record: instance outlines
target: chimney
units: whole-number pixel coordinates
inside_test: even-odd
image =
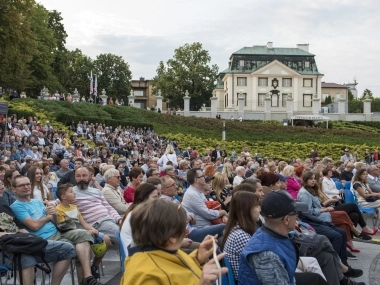
[[[297,44],[297,48],[307,52],[309,52],[309,44]]]
[[[273,42],[268,42],[267,45],[268,50],[269,49],[273,49]]]

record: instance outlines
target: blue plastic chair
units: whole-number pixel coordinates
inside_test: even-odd
[[[344,189],[344,185],[339,181],[334,181],[335,185],[338,190],[340,190]]]
[[[10,278],[9,273],[13,271],[12,270],[4,265],[0,265],[0,284],[2,285],[3,283],[1,278],[2,276],[6,276],[5,284],[7,284],[8,279]]]
[[[378,210],[375,208],[371,208],[361,207],[358,205],[356,196],[352,191],[348,189],[344,189],[345,203],[355,203],[358,207],[360,211],[364,214],[371,215],[376,214],[376,219],[372,219],[373,223],[373,227],[375,228],[377,224],[378,218],[378,214],[377,216]],[[350,181],[349,183],[351,183]]]
[[[351,181],[346,181],[345,184],[345,189],[350,190],[351,190]]]
[[[227,273],[222,275],[222,284],[219,285],[236,285],[235,280],[231,264],[226,256],[225,255],[221,261],[220,259],[220,263],[221,267],[225,267],[229,270],[228,271]],[[223,253],[222,252],[220,248],[217,250],[217,254]],[[217,283],[215,282],[214,282],[214,285]]]
[[[124,264],[126,257],[126,256],[122,242],[120,235],[120,232],[116,232],[115,234],[118,240],[119,244],[120,255],[121,263],[121,268],[123,274],[124,272]]]
[[[330,178],[335,182],[340,180],[337,178]]]

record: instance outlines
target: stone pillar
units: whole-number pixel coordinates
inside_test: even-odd
[[[271,120],[271,102],[272,100],[269,93],[268,93],[266,97],[265,98],[264,102],[265,108],[265,120]]]
[[[320,114],[321,106],[320,99],[319,99],[317,94],[315,94],[313,99],[312,100],[312,114],[314,115],[318,115]]]
[[[102,89],[100,97],[102,100],[102,104],[103,106],[107,105],[107,101],[108,97],[106,94],[106,93],[105,89]]]
[[[186,90],[185,95],[183,98],[184,100],[184,116],[190,116],[190,98],[188,90]]]
[[[292,98],[292,94],[290,94],[292,93],[288,94],[288,98],[286,99],[287,115],[287,119],[290,120],[293,115],[294,109],[294,99]]]
[[[161,113],[162,111],[162,107],[163,97],[161,95],[161,90],[159,90],[156,97],[156,110],[157,112],[160,108]]]
[[[217,112],[217,102],[218,98],[216,97],[212,97],[210,98],[211,102],[211,118],[216,118]]]
[[[80,100],[80,95],[76,87],[73,92],[72,98],[73,102],[79,102]]]
[[[241,91],[238,97],[238,116],[242,118],[243,120],[244,118],[244,113],[245,101],[245,97],[242,93]]]
[[[134,100],[135,100],[134,92],[132,89],[131,92],[130,96],[127,96],[128,100],[128,102],[129,106],[134,107],[135,107],[134,103],[135,104]]]
[[[367,97],[364,101],[363,99],[363,110],[366,122],[367,121],[372,121],[371,104],[372,100],[368,98]]]

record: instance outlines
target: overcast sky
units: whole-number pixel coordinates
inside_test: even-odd
[[[380,19],[378,12],[380,5],[379,0],[320,0],[316,1],[296,0],[268,0],[264,1],[252,0],[229,1],[225,0],[149,0],[141,1],[109,0],[105,1],[93,0],[39,0],[49,10],[57,10],[62,13],[64,26],[68,34],[67,43],[68,50],[78,48],[94,59],[99,53],[111,53],[122,56],[129,64],[133,75],[133,79],[137,79],[141,76],[150,79],[155,76],[157,67],[161,59],[165,62],[174,55],[174,49],[188,43],[201,42],[204,49],[209,50],[212,64],[217,64],[220,71],[227,68],[228,59],[232,53],[245,46],[264,45],[269,41],[273,42],[274,47],[294,47],[300,43],[308,43],[310,52],[316,55],[316,61],[319,71],[324,74],[322,81],[341,84],[351,82],[357,77],[359,95],[366,88],[370,89],[376,97],[380,97],[380,84],[379,80],[380,62],[379,50],[380,46]]]

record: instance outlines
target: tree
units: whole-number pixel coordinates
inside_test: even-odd
[[[332,99],[330,95],[328,95],[325,99],[324,104],[327,104],[325,105],[330,104],[332,103]]]
[[[191,97],[190,104],[191,110],[197,110],[204,104],[210,104],[209,100],[215,87],[215,84],[218,73],[218,69],[217,65],[210,66],[211,57],[207,51],[203,49],[201,43],[197,42],[192,44],[187,44],[174,50],[174,58],[167,60],[166,67],[161,60],[157,69],[157,74],[153,81],[153,91],[156,95],[159,89],[166,100],[169,100],[172,107],[183,106],[183,97],[187,89]]]
[[[0,86],[7,90],[8,88],[22,90],[32,83],[31,75],[31,71],[29,64],[33,57],[33,55],[36,51],[36,43],[35,36],[31,28],[31,19],[34,13],[35,0],[25,0],[23,1],[0,1],[0,16],[1,14],[0,28]]]
[[[348,101],[351,101],[355,99],[355,98],[350,89],[348,89]]]
[[[365,89],[362,96],[360,100],[363,100],[368,98],[369,99],[374,99],[373,95],[371,90],[367,89]]]
[[[99,94],[101,89],[105,89],[107,93],[107,96],[121,99],[122,97],[124,101],[127,101],[127,97],[130,93],[131,87],[131,80],[132,76],[131,72],[129,68],[129,64],[125,62],[121,56],[110,54],[99,54],[94,62],[95,71],[98,75],[98,92]]]

